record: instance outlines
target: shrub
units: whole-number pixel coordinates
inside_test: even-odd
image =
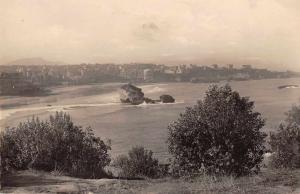
[[[69,115],[62,112],[58,113],[54,116],[50,116],[50,121],[41,121],[37,118],[19,124],[18,127],[7,128],[2,136],[1,149],[2,162],[3,166],[9,167],[18,170],[30,168],[39,170],[52,171],[59,170],[69,175],[92,178],[101,177],[105,175],[103,168],[110,163],[110,157],[108,153],[110,149],[110,145],[104,143],[99,137],[95,137],[91,128],[89,127],[85,129],[79,126],[74,125]]]
[[[11,169],[8,164],[7,159],[8,158],[3,158],[4,154],[3,155],[5,148],[4,150],[3,131],[1,131],[0,134],[0,181],[1,183],[1,178],[4,177],[2,176],[10,172]],[[1,187],[1,184],[0,185]]]
[[[299,125],[300,125],[300,106],[293,105],[291,109],[287,112],[284,114],[287,116],[285,120],[288,123],[293,123],[293,122]]]
[[[146,177],[155,178],[159,176],[163,173],[157,159],[153,158],[153,152],[142,147],[134,147],[128,152],[128,156],[126,155],[121,155],[116,158],[113,163],[113,166],[120,170],[119,175],[121,177],[133,178],[136,177]]]
[[[259,164],[262,160],[265,149],[264,142],[266,135],[259,130],[264,126],[264,121],[261,117],[260,113],[254,111],[254,102],[250,101],[248,97],[240,97],[238,92],[232,91],[231,87],[227,85],[220,87],[213,85],[208,90],[204,99],[199,101],[194,107],[188,107],[184,113],[180,115],[179,119],[169,125],[169,134],[168,139],[169,147],[169,151],[173,156],[173,172],[177,175],[198,173],[205,172],[215,174],[222,174],[238,176],[249,173],[254,169],[259,169]]]
[[[280,124],[278,131],[274,133],[270,133],[270,139],[269,143],[273,152],[270,163],[271,167],[280,168],[300,168],[300,127],[297,123],[293,122],[294,123]]]

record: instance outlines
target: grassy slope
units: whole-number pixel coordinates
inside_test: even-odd
[[[212,177],[184,178],[178,179],[168,178],[152,180],[129,180],[107,179],[100,179],[96,180],[88,179],[80,179],[63,176],[55,176],[48,173],[28,171],[23,171],[15,173],[6,179],[3,190],[0,192],[17,193],[44,193],[48,192],[87,193],[89,191],[93,193],[163,193],[161,194],[170,193],[217,193],[221,194],[226,193],[230,194],[235,193],[275,194],[278,193],[300,193],[300,170],[294,171],[276,171],[264,170],[258,175],[235,179],[228,177],[219,177],[217,181]]]

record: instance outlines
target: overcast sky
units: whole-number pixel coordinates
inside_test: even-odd
[[[251,64],[258,67],[266,67],[274,69],[285,69],[300,70],[300,0],[295,0],[0,0],[0,63],[4,63],[14,59],[33,57],[41,57],[48,60],[61,61],[68,63],[96,62],[100,63],[111,62],[115,63],[146,62],[173,64],[187,63],[210,64],[216,63],[221,64]]]

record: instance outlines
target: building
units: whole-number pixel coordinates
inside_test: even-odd
[[[40,92],[40,88],[28,81],[24,79],[24,78],[21,73],[1,73],[0,78],[0,95],[31,95]]]
[[[252,69],[252,66],[250,65],[242,65],[243,69]]]

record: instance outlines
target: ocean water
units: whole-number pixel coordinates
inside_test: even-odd
[[[170,122],[175,121],[180,113],[184,112],[186,106],[193,106],[196,102],[204,97],[209,84],[177,83],[170,83],[166,84],[158,84],[140,85],[147,98],[158,99],[161,94],[171,94],[176,100],[176,104],[158,104],[150,105],[142,104],[137,106],[120,104],[119,101],[118,88],[120,84],[116,84],[103,86],[101,84],[68,88],[63,88],[53,89],[58,93],[52,95],[38,98],[31,97],[21,98],[1,97],[2,102],[8,103],[13,100],[15,104],[23,104],[12,108],[2,108],[0,111],[0,123],[1,127],[17,125],[18,122],[30,119],[34,114],[44,119],[56,111],[64,111],[69,113],[76,124],[86,127],[91,126],[94,130],[95,134],[103,139],[110,139],[112,142],[112,150],[111,154],[113,157],[119,154],[125,154],[133,146],[141,145],[149,149],[153,150],[154,154],[162,161],[166,161],[169,156],[167,149],[168,126]],[[276,129],[278,125],[284,118],[284,113],[289,110],[292,105],[299,103],[300,93],[300,88],[277,89],[279,85],[295,84],[300,85],[300,79],[271,79],[269,80],[258,80],[234,82],[229,83],[233,89],[238,91],[241,95],[250,97],[250,100],[255,101],[255,110],[261,112],[266,121],[266,125],[263,130],[268,132]]]

